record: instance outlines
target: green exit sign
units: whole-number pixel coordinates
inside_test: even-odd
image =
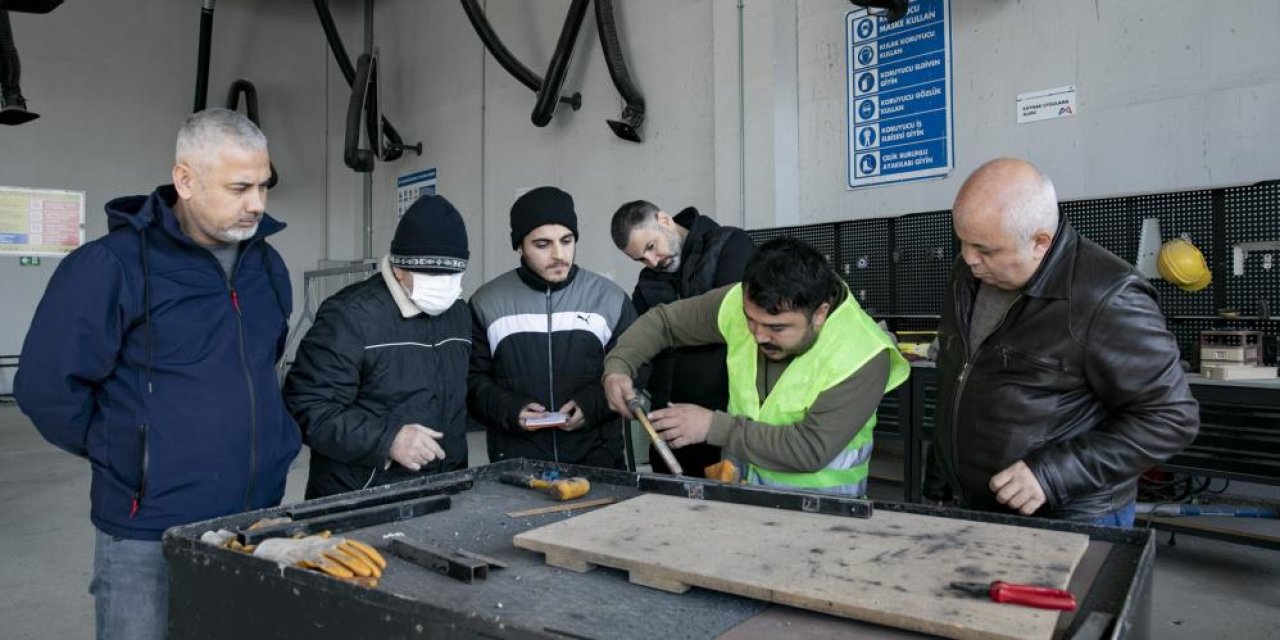
[[[41,258],[37,256],[19,256],[19,262],[20,266],[39,266],[41,263]]]

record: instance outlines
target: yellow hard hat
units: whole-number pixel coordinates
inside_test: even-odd
[[[1201,252],[1186,239],[1177,238],[1164,243],[1159,252],[1157,260],[1157,267],[1160,274],[1164,279],[1184,290],[1192,292],[1199,291],[1208,286],[1211,281],[1211,273]]]

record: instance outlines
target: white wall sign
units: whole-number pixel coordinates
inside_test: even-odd
[[[66,255],[84,243],[85,195],[84,191],[51,190],[0,187],[0,253],[23,255]]]
[[[397,221],[401,218],[410,206],[422,195],[437,195],[437,171],[435,167],[399,176],[397,180],[397,192],[396,201]]]
[[[952,111],[949,0],[915,0],[903,18],[890,23],[862,8],[846,13],[848,159],[848,185],[849,189],[946,176],[954,166]]]
[[[1071,85],[1046,90],[1019,94],[1016,99],[1017,124],[1073,116],[1077,113],[1076,90],[1075,85]]]

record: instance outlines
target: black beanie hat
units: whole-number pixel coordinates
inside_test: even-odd
[[[462,217],[449,201],[442,196],[424,195],[414,202],[406,212],[398,224],[391,244],[389,262],[396,267],[412,271],[439,274],[461,273],[467,268],[469,253],[467,233]]]
[[[576,240],[578,235],[577,220],[572,197],[567,193],[555,187],[543,186],[529,191],[518,198],[512,206],[510,213],[511,239],[513,249],[519,247],[525,236],[538,227],[549,224],[561,224],[572,232]]]

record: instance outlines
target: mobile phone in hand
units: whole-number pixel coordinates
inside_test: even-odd
[[[522,426],[527,430],[533,430],[562,427],[568,422],[568,414],[561,412],[551,412],[541,417],[529,418],[522,421]]]

